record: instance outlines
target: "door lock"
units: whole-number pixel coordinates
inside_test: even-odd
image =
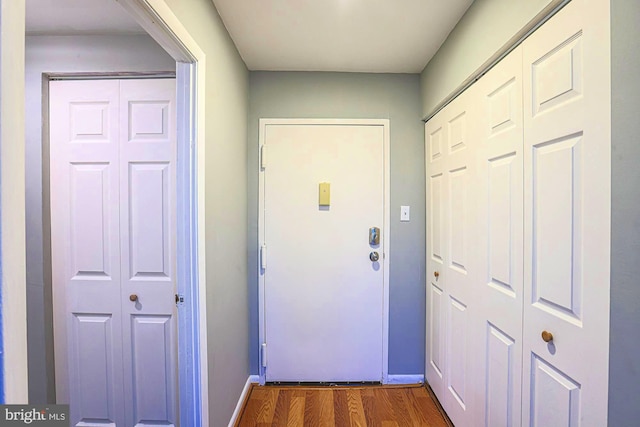
[[[375,262],[379,260],[379,253],[375,251],[370,253],[369,257],[372,262]]]
[[[377,227],[371,227],[369,230],[369,244],[372,246],[376,246],[380,244],[380,229]]]

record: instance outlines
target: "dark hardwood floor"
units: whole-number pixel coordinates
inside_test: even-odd
[[[425,387],[421,386],[358,386],[332,387],[280,386],[259,386],[255,383],[250,390],[236,426],[302,426],[306,427],[325,426],[410,427],[416,426],[445,427],[452,426],[440,412],[437,405]]]

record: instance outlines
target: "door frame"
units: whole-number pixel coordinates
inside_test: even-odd
[[[390,119],[315,119],[293,118],[260,118],[259,123],[259,139],[260,159],[258,167],[259,179],[258,234],[257,247],[258,253],[264,242],[265,217],[264,213],[265,203],[265,180],[263,164],[263,155],[266,161],[268,157],[262,150],[266,136],[266,126],[271,125],[317,125],[364,126],[383,126],[383,174],[384,178],[383,191],[383,225],[384,235],[382,251],[383,280],[382,345],[382,384],[388,383],[388,348],[389,326],[389,279],[390,237]],[[259,252],[257,269],[258,273],[259,341],[256,349],[259,355],[259,381],[261,385],[265,385],[266,375],[264,365],[266,357],[263,351],[266,335],[265,302],[265,280],[264,271],[261,267],[261,257]]]

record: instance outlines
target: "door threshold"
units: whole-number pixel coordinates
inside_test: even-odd
[[[268,386],[295,386],[318,387],[336,387],[359,386],[378,386],[383,384],[379,381],[356,381],[334,382],[308,382],[304,381],[292,382],[280,382],[276,381],[274,382],[266,382],[265,385]]]

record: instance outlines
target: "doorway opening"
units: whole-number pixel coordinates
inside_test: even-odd
[[[206,353],[206,322],[204,306],[205,297],[204,282],[198,269],[198,235],[200,231],[198,209],[202,202],[198,193],[197,152],[204,145],[202,132],[198,133],[198,116],[202,111],[203,97],[196,94],[203,86],[204,70],[203,53],[168,7],[161,5],[150,6],[146,1],[130,0],[118,1],[151,37],[176,61],[177,129],[176,196],[176,296],[178,303],[177,324],[179,424],[199,426],[208,416]],[[43,105],[48,105],[48,84],[49,80],[100,78],[108,76],[94,73],[76,74],[43,74]],[[43,114],[43,188],[48,188],[47,178],[48,174],[48,114],[45,107]],[[48,242],[45,237],[45,275],[47,265],[49,269],[49,279],[45,278],[45,285],[51,293],[50,269],[51,257],[46,248]],[[49,195],[46,190],[43,195],[43,211],[46,216],[51,210]],[[148,75],[133,76],[129,73],[121,73],[110,78],[153,77]],[[44,233],[50,232],[50,217],[42,219],[45,227]],[[50,342],[46,347],[53,348],[53,337],[49,337]],[[53,372],[46,374],[55,381]],[[49,307],[51,317],[53,307]]]

